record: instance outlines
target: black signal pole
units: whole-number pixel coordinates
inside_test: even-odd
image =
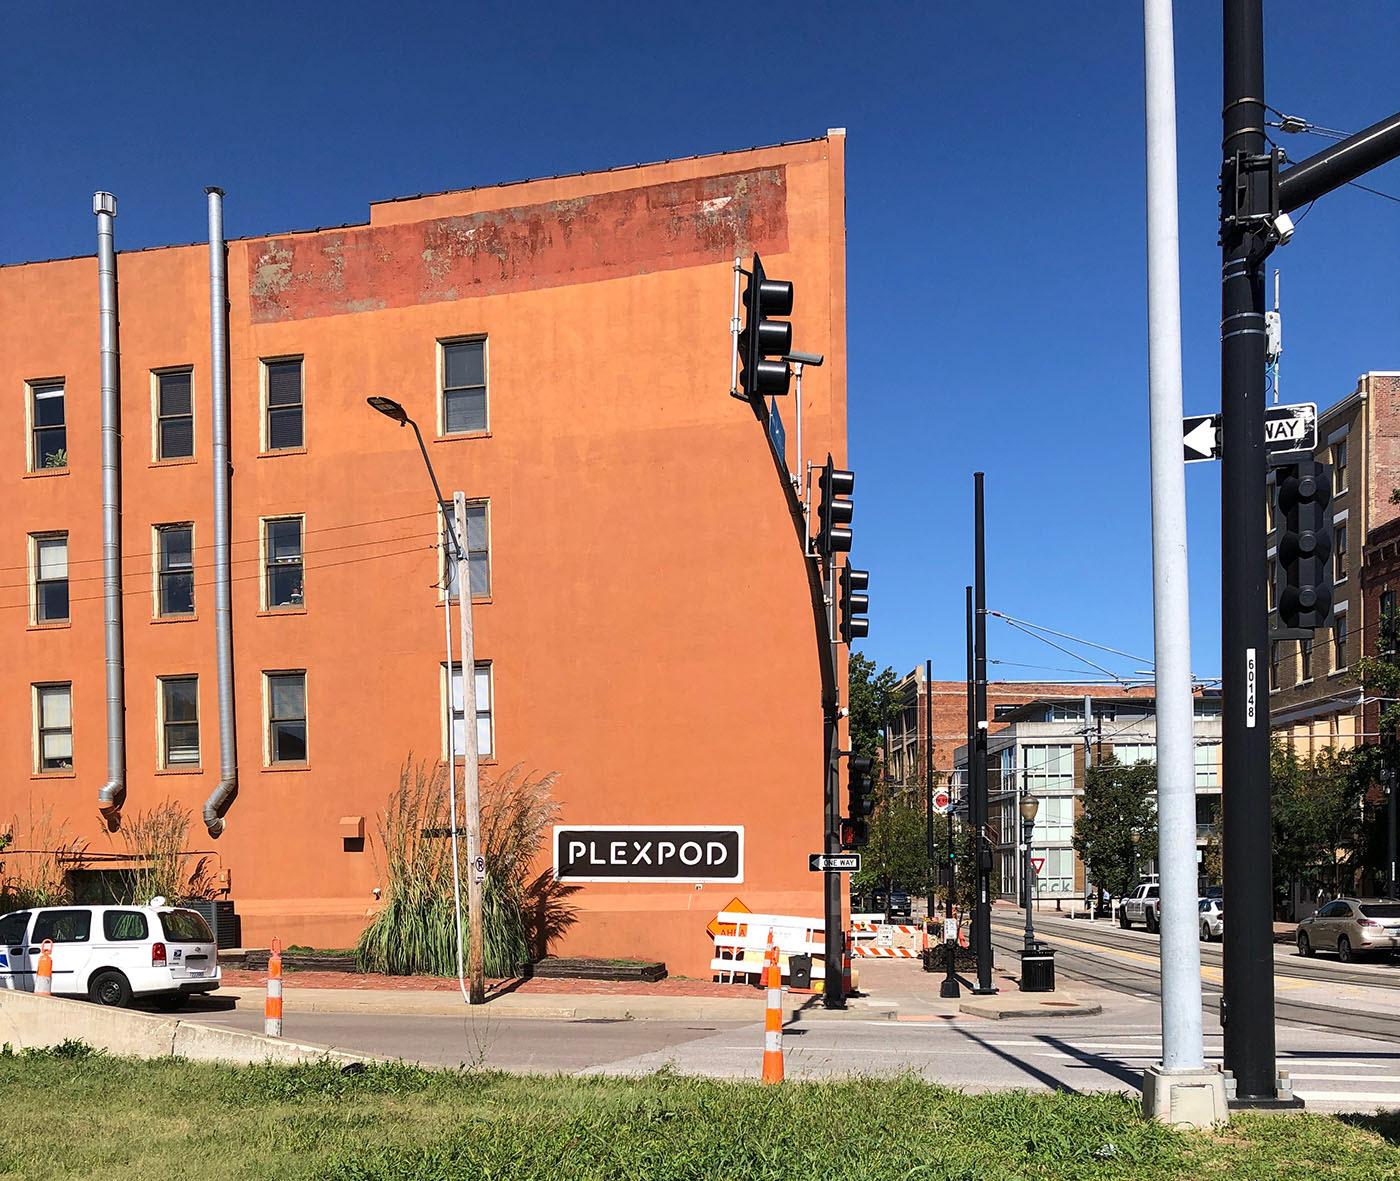
[[[989,820],[987,772],[987,724],[985,554],[983,473],[977,471],[974,475],[975,489],[975,511],[974,628],[975,656],[974,713],[969,760],[971,776],[970,820],[975,833],[974,842],[976,861],[976,895],[973,920],[973,945],[977,962],[977,985],[973,990],[976,995],[997,992],[992,983],[992,963],[990,899],[991,850],[986,831]]]
[[[1231,917],[1224,937],[1221,1018],[1224,1028],[1224,1064],[1236,1081],[1236,1106],[1299,1106],[1289,1093],[1279,1094],[1275,1057],[1269,757],[1270,722],[1268,680],[1260,674],[1268,655],[1266,508],[1264,261],[1275,246],[1292,235],[1287,214],[1400,153],[1400,115],[1391,117],[1281,172],[1283,154],[1265,147],[1262,0],[1224,0],[1223,157],[1221,183],[1222,309],[1221,342],[1223,779],[1227,785],[1223,831],[1226,908]]]
[[[926,859],[928,867],[928,904],[925,930],[936,914],[935,892],[939,877],[936,867],[935,833],[933,816],[934,770],[932,735],[932,663],[930,658],[925,665],[925,777],[926,815]]]

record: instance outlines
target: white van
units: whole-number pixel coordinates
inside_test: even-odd
[[[53,994],[85,997],[96,1003],[111,1006],[128,1006],[133,999],[153,999],[161,1008],[177,1009],[189,995],[210,992],[219,987],[220,977],[215,940],[204,918],[195,911],[158,905],[141,906],[64,906],[12,912],[0,916],[0,989],[34,992],[37,964],[45,940],[51,941]]]

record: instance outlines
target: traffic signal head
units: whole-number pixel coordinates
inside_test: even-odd
[[[743,299],[746,311],[745,324],[739,336],[740,387],[746,395],[782,395],[788,392],[790,371],[786,360],[767,360],[771,357],[784,357],[791,351],[792,327],[788,321],[771,318],[791,316],[793,304],[793,286],[790,281],[767,279],[760,256],[755,252],[752,271]]]
[[[1275,599],[1282,627],[1313,630],[1329,625],[1332,612],[1332,572],[1331,467],[1310,459],[1276,467],[1276,518],[1279,524],[1275,564]]]
[[[842,849],[853,849],[865,847],[869,842],[869,827],[867,821],[860,819],[843,819],[840,823],[840,841]]]
[[[835,468],[829,454],[826,463],[821,469],[818,484],[821,500],[819,507],[819,529],[815,544],[819,554],[827,558],[837,552],[849,552],[852,544],[852,532],[849,526],[853,517],[854,503],[851,497],[854,486],[854,472]]]
[[[863,819],[872,815],[875,807],[873,771],[874,763],[871,758],[852,755],[848,761],[848,814],[853,819]]]
[[[869,584],[869,575],[867,571],[853,569],[848,563],[841,569],[839,602],[840,612],[840,633],[842,642],[849,645],[852,639],[868,636],[869,620],[865,616],[868,611],[869,597],[863,593]]]

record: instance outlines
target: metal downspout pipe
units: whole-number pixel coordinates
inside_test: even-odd
[[[108,779],[98,792],[99,810],[112,831],[120,826],[120,811],[126,795],[125,715],[121,551],[121,440],[116,270],[114,240],[115,196],[99,191],[93,197],[93,211],[98,219],[98,251],[101,393],[102,552],[104,600],[104,638]]]
[[[223,191],[215,186],[205,189],[208,200],[211,355],[211,387],[213,415],[215,622],[216,640],[218,707],[220,735],[220,781],[203,806],[203,819],[211,836],[218,837],[225,828],[224,816],[237,792],[238,783],[234,696],[230,578],[230,492],[228,352],[227,331],[227,280],[223,217]]]

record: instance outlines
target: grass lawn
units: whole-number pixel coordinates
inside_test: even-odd
[[[1033,1095],[1017,1092],[970,1097],[909,1078],[773,1086],[700,1080],[665,1073],[623,1080],[430,1071],[394,1064],[345,1075],[333,1067],[227,1067],[171,1060],[119,1060],[72,1045],[48,1052],[0,1053],[0,1173],[32,1178],[308,1178],[496,1181],[503,1178],[798,1179],[805,1181],[910,1178],[1012,1181],[1023,1179],[1375,1179],[1400,1177],[1400,1117],[1240,1116],[1220,1134],[1184,1134],[1142,1121],[1137,1102],[1122,1096]]]

